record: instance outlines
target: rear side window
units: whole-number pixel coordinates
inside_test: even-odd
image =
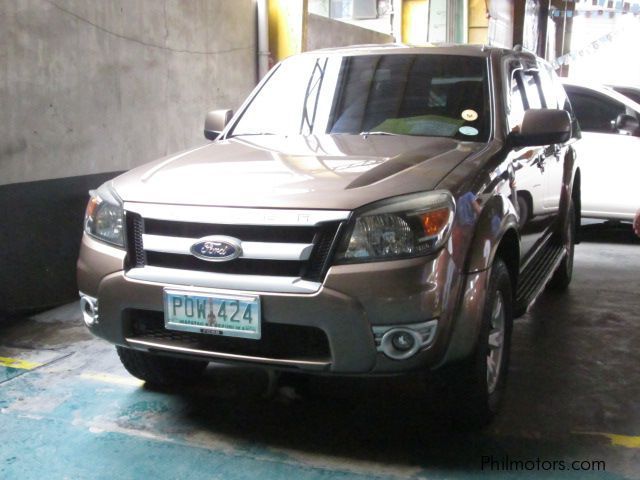
[[[588,132],[609,133],[616,133],[611,124],[616,120],[618,115],[625,113],[625,107],[622,103],[612,100],[607,99],[581,91],[572,89],[568,89],[567,91],[575,114],[580,125],[582,131]]]

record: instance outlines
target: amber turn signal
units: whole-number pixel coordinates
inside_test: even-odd
[[[88,202],[85,214],[85,218],[90,217],[88,218],[93,218],[95,214],[96,209],[99,203],[99,201],[97,197],[96,196],[92,196]]]
[[[447,207],[438,209],[419,214],[425,235],[430,237],[439,234],[448,223],[450,215],[450,211]]]

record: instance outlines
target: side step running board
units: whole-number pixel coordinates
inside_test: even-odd
[[[530,261],[520,275],[516,298],[516,303],[515,316],[518,317],[525,313],[540,295],[549,280],[566,254],[566,250],[564,246],[548,242],[537,254],[535,258]]]

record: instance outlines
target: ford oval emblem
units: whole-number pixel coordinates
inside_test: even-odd
[[[242,254],[241,241],[232,237],[222,236],[208,236],[200,239],[190,247],[190,251],[192,255],[203,260],[215,262],[221,262],[233,260]]]

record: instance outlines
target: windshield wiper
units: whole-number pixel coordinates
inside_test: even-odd
[[[364,131],[359,133],[359,135],[366,137],[366,136],[373,135],[386,135],[397,136],[401,134],[399,134],[383,131]]]
[[[276,135],[276,133],[270,132],[252,132],[250,133],[236,133],[232,134],[229,138],[231,138],[241,136],[253,136],[272,135]]]

